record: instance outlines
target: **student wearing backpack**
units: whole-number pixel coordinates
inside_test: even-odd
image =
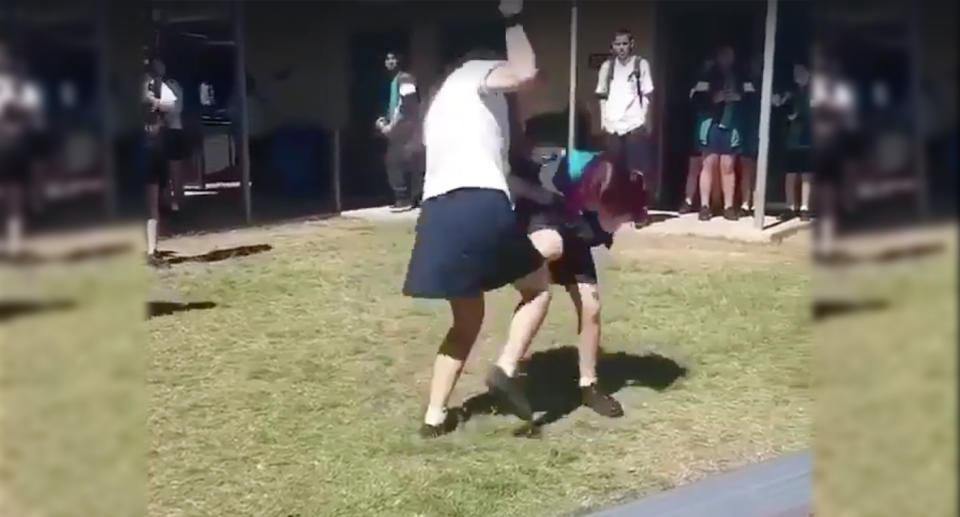
[[[634,174],[644,175],[644,181],[648,192],[657,192],[657,179],[650,177],[653,172],[649,154],[648,141],[651,131],[649,116],[653,86],[649,63],[646,59],[633,54],[635,43],[632,33],[626,29],[620,29],[615,33],[611,46],[612,56],[600,66],[596,94],[599,99],[602,128],[605,134],[606,152],[615,165]]]

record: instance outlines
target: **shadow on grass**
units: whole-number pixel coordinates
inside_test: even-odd
[[[889,303],[885,300],[879,299],[873,299],[869,300],[816,300],[813,304],[813,320],[820,321],[830,318],[863,312],[870,312],[883,310],[889,307]]]
[[[156,301],[149,301],[146,306],[147,319],[160,316],[170,315],[179,312],[183,312],[193,310],[204,310],[216,307],[216,303],[212,302],[195,302],[185,303]]]
[[[579,387],[578,350],[569,346],[535,353],[521,367],[525,373],[526,394],[534,411],[542,414],[533,422],[533,428],[520,428],[515,434],[536,434],[536,429],[555,422],[569,415],[581,405],[581,392]],[[606,393],[614,394],[626,386],[640,386],[662,391],[687,374],[687,370],[672,359],[653,353],[640,356],[623,352],[602,354],[598,362],[599,388]],[[459,423],[465,422],[475,415],[509,413],[505,408],[500,407],[493,395],[488,392],[471,397],[452,413],[456,413]]]
[[[160,257],[166,264],[178,264],[190,262],[205,263],[217,262],[235,258],[243,257],[257,254],[272,250],[272,246],[267,244],[256,244],[258,245],[242,246],[231,248],[214,250],[203,254],[191,256],[179,256],[172,252],[168,251],[159,252]]]
[[[74,308],[76,304],[72,301],[66,300],[38,301],[18,300],[0,300],[0,324],[20,317],[51,312],[68,310]]]

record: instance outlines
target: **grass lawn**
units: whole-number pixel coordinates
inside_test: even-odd
[[[516,417],[480,413],[451,435],[427,442],[416,437],[425,402],[433,355],[450,319],[445,304],[403,298],[400,288],[413,238],[413,224],[375,226],[358,221],[331,220],[173,240],[165,245],[185,255],[241,245],[270,244],[270,251],[214,262],[185,262],[157,275],[152,300],[199,303],[195,308],[148,319],[145,351],[148,515],[155,516],[331,516],[336,515],[513,516],[578,514],[626,498],[669,488],[723,470],[810,446],[813,390],[810,373],[813,356],[808,251],[801,238],[776,246],[754,246],[707,240],[645,237],[627,231],[601,265],[605,355],[600,373],[625,408],[626,417],[610,421],[570,404],[575,382],[575,323],[568,298],[557,288],[551,313],[535,343],[527,374],[535,408],[551,413],[540,439],[515,438]],[[484,372],[503,340],[516,295],[508,288],[487,297],[487,321],[452,402],[478,401]],[[44,326],[78,325],[79,310],[43,315]],[[5,350],[25,362],[30,350],[7,340]],[[87,292],[81,283],[53,282],[63,292]],[[5,412],[4,421],[32,413],[31,405]],[[18,322],[21,337],[40,320]],[[24,459],[7,454],[7,469]],[[124,401],[123,390],[113,390],[118,401]],[[6,386],[18,386],[8,372]],[[69,424],[83,428],[82,417]]]
[[[578,512],[634,494],[661,490],[708,473],[810,446],[810,381],[809,277],[803,247],[757,248],[706,241],[623,238],[603,268],[604,346],[613,358],[604,364],[623,386],[616,394],[626,407],[626,417],[611,422],[580,408],[544,427],[541,440],[517,439],[511,433],[518,423],[512,416],[477,416],[452,435],[427,443],[414,436],[423,411],[433,355],[450,319],[445,304],[411,300],[398,293],[412,242],[412,225],[374,226],[359,222],[337,221],[249,235],[245,244],[271,243],[272,251],[225,262],[180,265],[160,277],[164,288],[189,301],[217,303],[216,308],[183,312],[151,319],[148,356],[150,456],[150,515],[552,515]],[[540,407],[555,406],[575,380],[575,355],[563,350],[575,343],[571,304],[558,294],[550,316],[536,343],[529,376]],[[455,396],[454,404],[482,392],[482,375],[504,336],[516,295],[507,289],[488,296],[488,320]]]
[[[957,515],[956,479],[957,451],[957,253],[955,228],[947,230],[952,240],[944,252],[920,259],[880,265],[867,265],[816,274],[816,289],[846,298],[871,309],[857,311],[818,323],[814,334],[816,343],[814,379],[816,404],[814,432],[816,490],[814,495],[819,514],[830,516],[896,517],[903,516],[947,517]]]

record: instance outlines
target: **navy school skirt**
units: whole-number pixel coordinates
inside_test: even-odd
[[[422,206],[416,229],[416,236],[403,290],[405,295],[420,298],[445,299],[474,297],[509,284],[533,272],[541,266],[543,259],[527,236],[517,224],[510,202],[506,194],[498,190],[469,188],[455,190],[425,201]]]

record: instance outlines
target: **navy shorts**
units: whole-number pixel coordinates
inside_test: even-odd
[[[734,128],[724,128],[715,123],[710,119],[702,121],[700,134],[701,150],[704,155],[709,155],[713,154],[722,155],[735,155],[740,154],[742,147],[742,136],[738,130]]]
[[[523,231],[528,234],[544,229],[554,229],[560,234],[563,244],[562,256],[558,259],[549,263],[549,268],[552,282],[564,286],[582,283],[589,284],[596,284],[598,276],[591,251],[592,244],[579,230],[578,225],[564,221],[560,207],[546,207],[522,200],[517,202],[516,212],[518,224]]]
[[[510,201],[505,193],[499,190],[470,188],[455,190],[424,201],[417,224],[415,241],[403,289],[405,295],[418,298],[445,299],[474,297],[514,282],[537,270],[543,262],[543,258],[517,223]]]

